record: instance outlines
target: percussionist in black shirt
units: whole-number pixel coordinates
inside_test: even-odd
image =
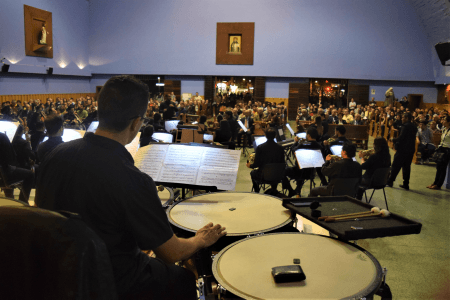
[[[158,196],[155,184],[152,178],[135,167],[133,158],[124,146],[133,140],[141,128],[148,104],[149,94],[148,86],[130,76],[120,76],[109,79],[99,93],[98,108],[99,126],[95,133],[87,133],[84,138],[62,144],[49,153],[41,166],[37,181],[36,196],[36,203],[39,207],[54,210],[63,210],[78,213],[106,244],[112,264],[116,286],[120,298],[138,299],[197,299],[195,276],[189,270],[174,265],[175,262],[189,258],[200,249],[210,246],[227,233],[220,225],[207,224],[196,233],[195,237],[188,239],[177,238],[173,233]],[[149,258],[141,249],[154,251],[158,259]]]

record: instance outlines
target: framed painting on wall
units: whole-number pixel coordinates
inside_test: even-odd
[[[248,65],[253,65],[254,43],[254,31],[255,23],[217,23],[216,50],[216,64]]]
[[[47,11],[36,8],[26,5],[24,5],[24,18],[25,40],[25,52],[27,56],[33,56],[49,58],[53,58],[52,22],[52,13]]]

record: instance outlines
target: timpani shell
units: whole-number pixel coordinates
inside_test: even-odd
[[[240,297],[247,299],[326,299],[361,298],[374,294],[381,284],[382,276],[381,267],[376,259],[369,253],[360,247],[331,238],[319,235],[295,233],[277,233],[247,238],[234,243],[225,248],[215,256],[212,269],[215,279],[227,290]],[[300,258],[300,264],[306,276],[305,281],[277,284],[275,283],[271,273],[272,268],[278,266],[293,265],[293,258]]]
[[[283,207],[280,199],[272,196],[252,193],[226,192],[212,193],[192,197],[169,208],[167,213],[169,221],[174,225],[178,227],[191,232],[195,232],[210,222],[214,224],[219,224],[226,228],[227,236],[238,236],[255,234],[263,232],[268,232],[282,227],[292,222],[292,216],[291,212]]]
[[[0,207],[3,206],[28,206],[28,204],[21,201],[16,200],[7,198],[0,197]]]

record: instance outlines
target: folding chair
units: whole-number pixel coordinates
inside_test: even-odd
[[[370,203],[371,200],[375,191],[375,190],[382,189],[383,191],[385,201],[386,205],[386,209],[388,209],[388,206],[385,191],[384,189],[388,181],[391,169],[390,167],[386,168],[382,168],[376,169],[372,177],[368,186],[363,185],[359,187],[364,189],[365,199],[366,199],[366,203]],[[367,198],[366,190],[370,190],[368,189],[373,189],[373,191],[369,199],[368,201]]]

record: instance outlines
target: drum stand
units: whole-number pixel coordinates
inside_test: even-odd
[[[383,276],[382,282],[379,288],[376,292],[375,294],[381,297],[382,300],[390,300],[394,297],[392,297],[392,293],[389,286],[386,283],[387,268],[383,268],[382,272],[382,276]]]

